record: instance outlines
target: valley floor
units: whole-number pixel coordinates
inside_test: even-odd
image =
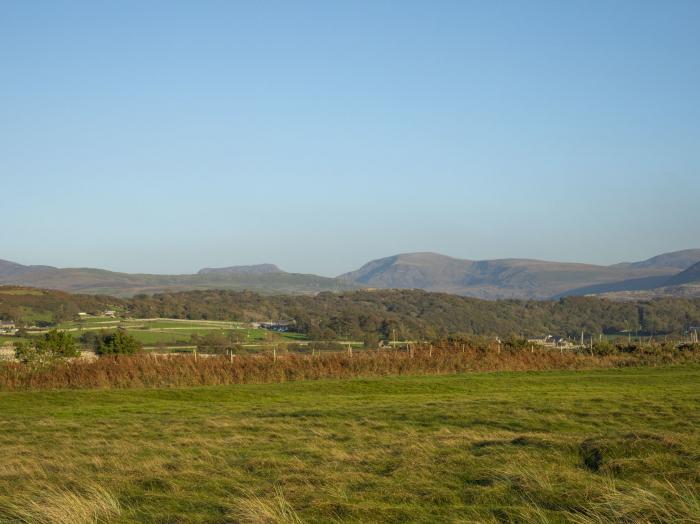
[[[105,390],[0,393],[0,522],[410,522],[700,522],[700,365],[680,367],[640,368],[589,371],[498,373],[320,381],[175,389]]]

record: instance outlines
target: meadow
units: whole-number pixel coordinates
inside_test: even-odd
[[[0,522],[215,522],[574,522],[583,523],[632,522],[700,522],[700,365],[685,365],[580,371],[513,372],[366,378],[190,388],[39,391],[0,393]]]
[[[253,346],[261,344],[281,343],[298,340],[299,335],[291,333],[279,333],[251,327],[249,323],[226,321],[196,320],[186,320],[155,318],[131,319],[104,317],[97,316],[75,321],[68,321],[57,324],[56,328],[70,332],[74,337],[78,338],[87,331],[114,330],[118,328],[123,329],[143,344],[146,349],[164,351],[170,346],[192,346],[192,335],[203,336],[214,333],[226,336],[236,335],[243,344]]]

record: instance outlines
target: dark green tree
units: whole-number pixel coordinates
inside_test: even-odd
[[[134,354],[138,352],[142,349],[141,343],[134,337],[123,330],[120,329],[112,333],[105,334],[100,341],[97,352],[101,355],[105,355]]]
[[[57,360],[78,357],[80,353],[75,342],[71,334],[64,331],[54,330],[50,331],[36,341],[25,343],[19,343],[15,344],[15,354],[17,359],[24,363],[41,364],[49,364]]]

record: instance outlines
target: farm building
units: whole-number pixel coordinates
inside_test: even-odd
[[[574,346],[569,340],[563,337],[550,335],[542,337],[529,338],[528,342],[539,345],[544,347],[557,348],[565,348]]]
[[[7,322],[5,321],[1,322],[0,323],[0,334],[10,335],[14,335],[17,331],[17,329],[15,323],[10,321]]]
[[[290,330],[290,328],[296,325],[296,321],[292,319],[292,320],[279,321],[273,322],[264,322],[257,324],[257,327],[264,329],[281,332],[285,332]]]

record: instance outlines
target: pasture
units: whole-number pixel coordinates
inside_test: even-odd
[[[149,318],[145,319],[129,319],[105,317],[89,317],[80,320],[60,323],[57,328],[69,332],[77,338],[87,331],[113,330],[119,328],[123,329],[133,336],[147,348],[163,351],[163,345],[170,346],[184,346],[192,344],[192,335],[204,336],[213,333],[223,334],[227,336],[234,335],[245,345],[255,345],[276,343],[299,340],[299,334],[287,333],[278,333],[252,327],[248,324],[239,322],[200,320],[188,320]]]
[[[293,383],[183,388],[0,393],[0,521],[7,522],[387,522],[698,522],[700,518],[700,365],[576,371],[486,373],[342,380],[298,381]]]

